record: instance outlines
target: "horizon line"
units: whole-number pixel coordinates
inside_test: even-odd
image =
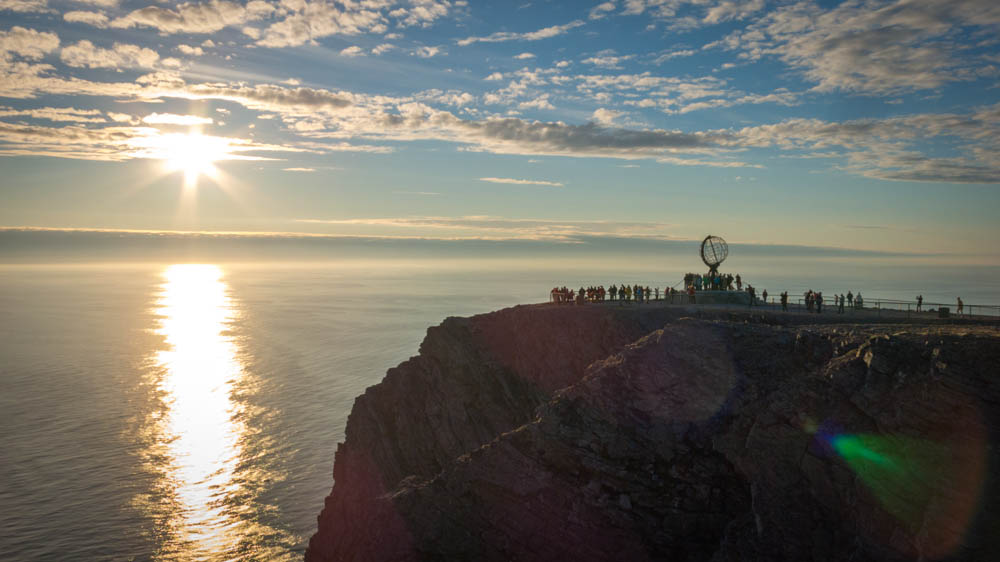
[[[299,238],[342,240],[457,242],[514,242],[563,244],[572,245],[583,244],[589,239],[658,241],[669,243],[699,243],[703,238],[687,238],[653,235],[634,235],[587,233],[535,237],[521,236],[459,236],[453,237],[431,236],[317,233],[290,231],[205,230],[136,229],[128,228],[60,227],[17,225],[8,226],[0,225],[0,233],[19,232],[101,234],[128,234],[154,236],[189,236],[193,237],[294,239]],[[766,248],[810,249],[872,255],[919,258],[940,257],[974,257],[982,254],[943,252],[924,253],[857,248],[840,246],[822,246],[754,241],[727,242],[731,245]]]

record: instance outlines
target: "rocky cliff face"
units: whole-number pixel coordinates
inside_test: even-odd
[[[335,465],[335,483],[306,556],[307,560],[826,560],[993,559],[999,545],[999,489],[990,468],[998,459],[991,446],[1000,428],[1000,335],[992,328],[971,326],[827,325],[795,326],[811,317],[683,318],[672,308],[562,307],[520,307],[468,319],[450,319],[429,331],[418,356],[400,365],[356,401]]]

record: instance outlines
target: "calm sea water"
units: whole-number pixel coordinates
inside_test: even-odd
[[[541,266],[522,271],[508,264],[338,264],[266,265],[174,264],[122,266],[0,266],[0,558],[14,560],[299,560],[331,483],[333,456],[355,396],[381,379],[386,369],[415,354],[427,327],[451,315],[470,315],[520,303],[543,301],[552,285],[631,283],[672,285],[684,268],[661,263],[625,268],[602,264],[569,267]],[[998,268],[881,267],[839,263],[770,265],[743,269],[755,286],[799,293],[807,287],[830,292],[864,289],[866,297],[913,297],[920,291],[929,300],[1000,303]]]

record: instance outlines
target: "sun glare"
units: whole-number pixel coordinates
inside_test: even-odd
[[[185,188],[196,188],[199,177],[204,176],[215,179],[218,175],[218,170],[214,162],[226,158],[229,153],[229,145],[226,139],[217,137],[205,136],[197,133],[164,135],[159,142],[160,155],[164,162],[168,172],[183,171]]]

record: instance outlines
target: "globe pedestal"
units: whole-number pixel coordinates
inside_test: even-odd
[[[733,305],[750,306],[750,295],[745,291],[695,291],[696,304],[703,305]],[[759,298],[757,303],[760,304]]]

